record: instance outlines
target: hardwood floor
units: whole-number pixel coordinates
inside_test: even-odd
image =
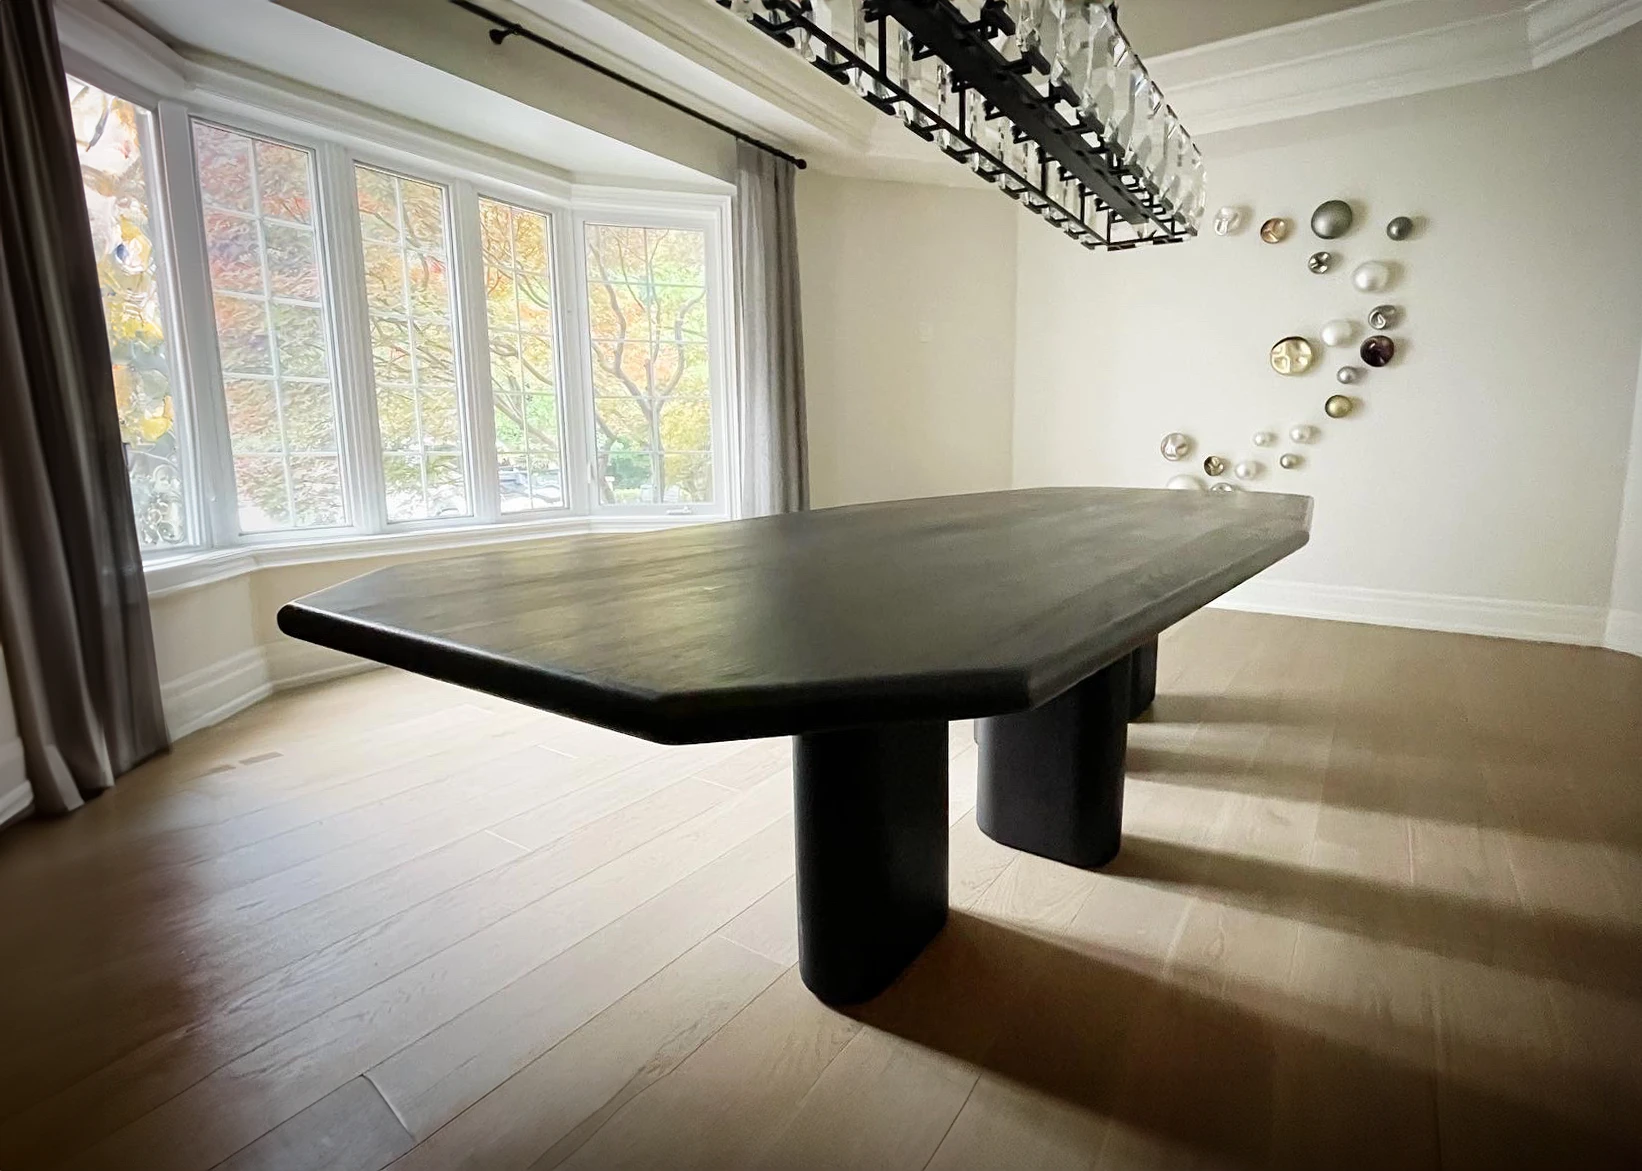
[[[1155,712],[1132,727],[1124,849],[1103,872],[1081,872],[994,845],[973,824],[975,752],[967,725],[952,727],[952,921],[895,988],[848,1015],[819,1005],[797,979],[789,747],[783,740],[667,749],[395,672],[376,672],[274,699],[185,741],[70,819],[26,823],[0,837],[0,1168],[178,1169],[715,1168],[1642,1167],[1642,661],[1610,652],[1207,611],[1164,636]]]

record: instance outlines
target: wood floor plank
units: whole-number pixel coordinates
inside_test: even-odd
[[[220,1171],[376,1171],[411,1148],[413,1140],[368,1078],[360,1077],[350,1081],[219,1164]]]
[[[976,827],[973,728],[949,727],[949,926],[887,994],[844,1015],[818,1005],[797,979],[788,740],[667,748],[396,672],[379,671],[276,697],[181,743],[71,819],[25,823],[0,837],[0,904],[25,908],[0,924],[0,1167],[173,1168],[227,1166],[440,1168],[825,1166],[967,1168],[1642,1166],[1642,690],[1642,660],[1601,651],[1217,611],[1197,614],[1162,637],[1157,704],[1131,728],[1124,850],[1099,874],[1072,870],[998,846]]]
[[[551,1166],[583,1144],[610,1116],[671,1071],[775,980],[785,967],[713,936],[626,995],[472,1105],[393,1165],[393,1171],[517,1171],[542,1160]],[[559,1157],[547,1157],[557,1147]]]

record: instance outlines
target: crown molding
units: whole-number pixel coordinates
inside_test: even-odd
[[[1552,63],[1615,34],[1642,20],[1642,0],[1535,0],[1527,9],[1528,31],[1533,66],[1537,68]]]
[[[834,146],[865,150],[878,113],[788,51],[746,27],[745,22],[711,1],[683,3],[678,0],[579,0],[582,5],[612,18],[817,132]],[[738,109],[680,84],[679,79],[590,36],[566,17],[576,6],[565,7],[559,0],[539,7],[540,0],[512,0],[513,5],[530,13],[535,23],[551,27],[554,37],[569,47],[669,96],[692,105],[745,132],[785,138],[799,150],[818,143],[800,144],[752,111]]]
[[[1385,0],[1162,56],[1148,64],[1183,121],[1199,136],[1524,73],[1548,65],[1642,20],[1642,0],[1445,0]]]

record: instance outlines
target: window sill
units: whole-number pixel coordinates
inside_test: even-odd
[[[548,520],[477,525],[407,532],[292,540],[235,546],[145,561],[144,570],[149,599],[155,600],[272,567],[322,563],[406,554],[519,544],[570,534],[646,531],[707,523],[725,518],[717,515],[663,516],[648,514],[631,516],[563,517]]]

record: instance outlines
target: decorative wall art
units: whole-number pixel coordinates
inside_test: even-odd
[[[1366,339],[1359,348],[1363,361],[1372,367],[1380,368],[1389,364],[1395,355],[1396,345],[1392,338],[1377,334]]]
[[[1351,229],[1354,221],[1354,213],[1349,203],[1340,199],[1331,199],[1319,205],[1314,211],[1311,218],[1312,232],[1321,239],[1333,239],[1343,236]]]
[[[1188,435],[1178,432],[1173,432],[1164,436],[1160,444],[1160,451],[1164,458],[1172,462],[1177,462],[1185,459],[1190,455],[1193,445],[1193,441]]]
[[[1343,387],[1378,386],[1378,372],[1394,362],[1400,343],[1388,334],[1401,323],[1405,310],[1398,304],[1380,303],[1367,310],[1352,308],[1349,316],[1329,319],[1316,329],[1317,342],[1299,333],[1282,337],[1269,349],[1269,364],[1277,375],[1294,376],[1309,372],[1326,348],[1345,347],[1355,342],[1365,321],[1373,333],[1357,347],[1362,365],[1349,364],[1336,367],[1335,378]],[[1207,483],[1195,475],[1173,475],[1166,487],[1226,493],[1241,491],[1244,484],[1262,479],[1267,466],[1258,460],[1208,455],[1201,460]],[[1318,205],[1310,217],[1311,230],[1319,239],[1334,240],[1352,231],[1357,211],[1343,199],[1330,199]],[[1400,266],[1373,259],[1362,261],[1348,271],[1352,289],[1358,293],[1379,293],[1401,279]],[[1355,392],[1328,394],[1322,406],[1327,420],[1340,421],[1353,416],[1361,402]],[[1175,463],[1190,456],[1195,442],[1182,432],[1173,432],[1163,438],[1161,449],[1165,459]],[[1293,224],[1281,215],[1261,221],[1258,232],[1261,241],[1272,245],[1288,238]],[[1341,255],[1328,249],[1310,253],[1306,268],[1313,274],[1325,277],[1341,267]],[[1215,231],[1222,236],[1237,232],[1244,222],[1245,208],[1226,206],[1215,217]],[[1322,428],[1308,422],[1289,425],[1285,436],[1295,445],[1312,445],[1322,437]],[[1410,239],[1418,229],[1415,218],[1399,215],[1385,223],[1386,236],[1395,242]],[[1275,465],[1287,473],[1308,468],[1310,457],[1295,450],[1276,454]],[[1250,434],[1251,445],[1264,452],[1276,447],[1282,436],[1273,431],[1257,430]]]
[[[1349,344],[1356,337],[1357,328],[1356,323],[1348,319],[1334,319],[1324,324],[1321,330],[1321,337],[1326,346],[1337,347]]]
[[[1352,283],[1357,290],[1370,293],[1382,291],[1390,284],[1391,272],[1387,265],[1379,261],[1367,261],[1357,266],[1352,273]]]
[[[1315,360],[1315,349],[1306,337],[1290,336],[1280,340],[1271,347],[1269,359],[1272,369],[1280,374],[1288,376],[1303,374],[1312,367]]]
[[[1226,236],[1235,233],[1242,228],[1244,220],[1244,214],[1241,208],[1230,206],[1224,206],[1217,211],[1213,220],[1213,229],[1217,235]]]

